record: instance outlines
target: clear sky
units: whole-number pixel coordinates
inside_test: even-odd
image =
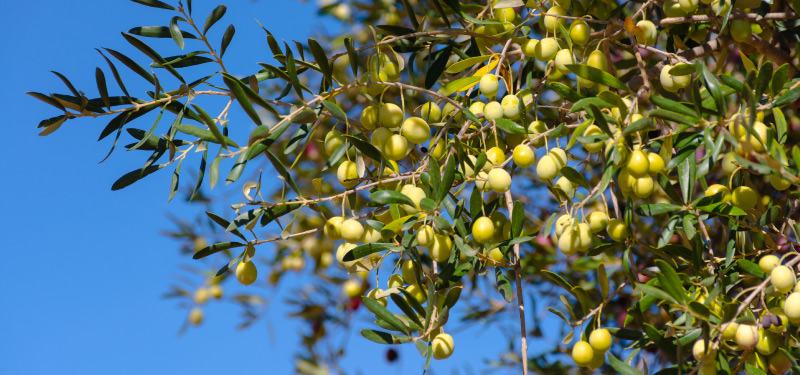
[[[0,41],[3,57],[0,61],[2,90],[4,141],[0,151],[0,212],[4,268],[0,275],[0,374],[213,374],[232,370],[242,373],[290,373],[298,326],[286,321],[285,312],[274,304],[268,319],[245,331],[235,330],[239,309],[234,305],[216,304],[207,308],[204,326],[181,335],[177,334],[187,312],[161,296],[182,274],[179,267],[190,262],[178,254],[176,243],[159,233],[171,227],[166,214],[191,217],[181,202],[166,203],[169,173],[157,173],[123,191],[111,192],[110,185],[123,173],[141,166],[142,156],[119,151],[99,166],[112,138],[99,143],[95,140],[105,121],[70,122],[50,137],[38,137],[35,124],[57,113],[23,93],[27,91],[66,92],[50,70],[58,70],[91,95],[95,95],[94,70],[97,65],[107,69],[94,47],[113,47],[137,56],[118,34],[134,26],[166,24],[171,14],[120,0],[31,0],[0,2],[0,19],[6,30]],[[224,24],[235,23],[238,31],[226,60],[233,73],[248,74],[271,55],[255,19],[264,24],[281,40],[302,40],[322,29],[314,4],[285,0],[237,1],[229,1]],[[507,346],[498,330],[477,326],[456,335],[457,349],[451,361],[434,363],[434,373],[476,373],[487,367],[482,359],[500,352]],[[400,347],[401,363],[389,366],[383,359],[383,348],[353,336],[344,367],[352,373],[421,373],[422,363],[412,345]],[[201,20],[215,3],[195,0],[195,11]],[[517,324],[515,312],[511,311],[506,319],[512,328]],[[124,75],[133,75],[118,64]]]

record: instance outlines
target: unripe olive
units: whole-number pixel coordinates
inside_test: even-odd
[[[557,70],[563,73],[568,73],[569,71],[566,65],[574,64],[574,59],[572,53],[569,49],[561,49],[556,53],[554,61],[554,65]]]
[[[444,119],[448,117],[451,117],[457,121],[460,121],[463,116],[462,112],[450,102],[446,102],[442,109],[442,118]]]
[[[664,160],[658,153],[652,152],[648,152],[647,156],[649,164],[648,172],[654,175],[658,174],[664,171],[666,165]]]
[[[765,152],[765,142],[767,142],[769,128],[761,121],[754,121],[752,128],[752,133],[744,136],[739,139],[744,140],[748,140],[750,144],[756,152]]]
[[[360,296],[362,292],[363,288],[362,284],[359,280],[350,278],[342,284],[342,291],[346,296],[350,298],[354,298]]]
[[[570,200],[574,195],[575,191],[575,187],[571,181],[567,177],[561,176],[556,180],[555,187],[557,189],[564,193],[564,194]]]
[[[245,262],[240,262],[237,266],[235,270],[235,275],[237,279],[241,284],[246,285],[250,285],[256,281],[257,277],[257,269],[255,265],[250,261]]]
[[[547,131],[547,127],[544,121],[537,120],[533,120],[529,125],[527,129],[528,135],[528,139],[530,140],[533,147],[540,147],[544,145],[545,141],[544,137],[539,135]]]
[[[604,71],[608,71],[608,62],[606,56],[602,51],[598,50],[593,50],[587,58],[586,64],[591,67]]]
[[[713,358],[715,355],[715,350],[712,348],[706,349],[707,343],[703,338],[697,340],[694,344],[692,348],[692,352],[693,356],[698,362],[702,362],[706,358]]]
[[[214,284],[210,286],[210,293],[214,299],[221,299],[223,295],[223,290],[221,286],[217,284]]]
[[[564,16],[566,13],[564,9],[556,5],[547,10],[543,20],[544,25],[546,30],[551,32],[555,32],[559,29],[559,25],[563,25],[565,23],[565,19],[557,16]]]
[[[341,238],[341,225],[345,219],[341,216],[336,216],[329,218],[326,222],[324,226],[323,231],[325,235],[328,239],[335,240]]]
[[[511,185],[512,180],[510,174],[502,168],[494,168],[488,172],[488,184],[490,188],[496,192],[501,193],[508,191]]]
[[[482,94],[488,98],[495,98],[499,88],[499,80],[497,76],[493,74],[486,74],[481,77],[479,84],[479,89]]]
[[[758,341],[759,337],[757,328],[755,326],[746,324],[740,324],[736,332],[735,336],[735,340],[737,344],[741,349],[745,350],[749,350],[753,349],[756,345]]]
[[[382,150],[387,140],[393,133],[389,129],[380,127],[372,131],[371,138],[370,137],[371,144],[380,150]]]
[[[378,121],[381,126],[387,128],[396,128],[400,126],[402,122],[404,115],[403,110],[397,105],[393,103],[382,103],[378,105]]]
[[[734,152],[727,152],[723,158],[721,164],[722,171],[727,175],[731,175],[736,168],[738,167],[736,159],[736,156]]]
[[[391,289],[392,288],[399,288],[403,286],[404,282],[403,277],[400,275],[396,274],[392,274],[389,278],[387,282],[387,287]],[[400,267],[405,266],[405,262],[403,263]],[[411,262],[410,260],[406,262]],[[413,267],[413,261],[411,264],[412,264]]]
[[[483,170],[487,171],[496,166],[500,166],[505,160],[505,155],[504,151],[499,147],[496,146],[489,148],[486,152],[487,163],[484,165]]]
[[[566,153],[563,149],[556,147],[550,149],[549,154],[553,156],[554,159],[559,166],[559,169],[565,167],[567,164],[568,159]]]
[[[557,175],[561,168],[560,165],[551,154],[546,154],[539,160],[536,167],[536,171],[537,175],[541,180],[546,181],[550,181]]]
[[[584,341],[578,341],[573,347],[571,353],[573,360],[577,365],[582,366],[588,366],[592,361],[594,354],[593,350],[591,346],[588,342]]]
[[[657,30],[656,26],[652,21],[648,20],[641,20],[636,23],[636,28],[634,33],[637,43],[650,46],[654,45],[657,39]]]
[[[431,344],[432,351],[434,359],[445,359],[451,356],[454,350],[454,341],[451,335],[444,333],[440,333],[435,336]]]
[[[440,107],[434,102],[427,102],[420,107],[419,112],[420,117],[424,119],[429,123],[435,123],[440,122],[442,117],[442,113]]]
[[[368,225],[364,228],[364,232],[362,236],[361,241],[365,243],[376,243],[382,240],[382,235],[380,231]]]
[[[410,284],[416,284],[417,282],[416,276],[415,265],[412,260],[409,259],[402,262],[401,271],[402,279],[405,283]]]
[[[344,145],[345,141],[343,135],[337,129],[333,129],[327,133],[324,139],[323,147],[325,152],[327,156],[333,155],[338,149]]]
[[[380,82],[389,82],[396,81],[400,78],[401,68],[398,63],[392,59],[388,54],[380,54],[379,55],[371,58],[370,62],[373,67],[372,76],[373,79]]]
[[[690,14],[696,11],[699,4],[699,0],[678,0],[680,6],[683,11],[689,14]]]
[[[681,17],[686,16],[686,12],[681,8],[679,2],[676,0],[666,0],[663,4],[663,8],[664,12],[667,17]],[[722,0],[727,1],[729,0]]]
[[[655,186],[652,176],[646,175],[642,177],[636,178],[632,189],[635,195],[639,198],[645,199],[649,197],[653,193]]]
[[[495,234],[495,230],[494,225],[492,221],[489,217],[483,216],[478,218],[473,222],[472,229],[472,235],[476,242],[481,243],[487,243],[492,240]]]
[[[502,8],[493,10],[494,14],[493,15],[495,20],[502,22],[510,22],[514,21],[517,15],[516,11],[512,8]]]
[[[355,219],[347,219],[342,222],[340,232],[341,232],[341,236],[345,241],[353,243],[357,242],[362,239],[364,232],[364,228],[362,224]]]
[[[337,169],[337,178],[340,183],[347,188],[351,188],[358,184],[358,179],[361,177],[358,172],[358,167],[356,162],[348,160],[346,160],[341,163]]]
[[[759,338],[755,348],[757,352],[763,355],[768,356],[776,351],[778,346],[780,342],[780,335],[774,332],[760,328],[759,327],[758,332]]]
[[[628,158],[626,165],[626,169],[632,176],[637,177],[642,177],[648,174],[649,168],[649,160],[645,152],[639,149],[634,149],[631,153]]]
[[[499,119],[503,117],[503,107],[499,102],[495,101],[489,101],[484,107],[483,112],[485,120],[493,121]]]
[[[732,194],[732,202],[738,207],[746,211],[750,211],[755,207],[758,202],[759,196],[757,192],[748,186],[740,186],[735,188]]]
[[[711,184],[704,192],[704,196],[709,197],[722,193],[723,201],[726,201],[730,199],[730,193],[729,189],[725,186],[720,184]]]
[[[800,319],[800,292],[796,292],[789,293],[789,295],[784,302],[783,306],[783,310],[787,317],[792,321],[796,321]]]
[[[574,218],[568,214],[564,214],[559,216],[556,220],[555,225],[554,224],[556,236],[560,236],[568,228],[572,227],[575,222]]]
[[[674,66],[668,65],[664,65],[660,73],[659,78],[662,87],[666,90],[670,92],[677,92],[678,90],[687,86],[690,84],[690,76],[687,75],[681,76],[671,74],[670,71]]]
[[[782,265],[780,265],[775,267],[770,273],[770,282],[773,287],[777,292],[784,293],[791,291],[794,287],[796,283],[796,277],[794,271],[789,267]]]
[[[520,111],[519,106],[520,101],[516,95],[510,94],[503,97],[501,101],[501,105],[503,113],[503,116],[509,119],[515,119],[519,118]]]
[[[537,44],[534,49],[534,54],[537,59],[543,61],[549,61],[554,58],[559,49],[559,45],[557,40],[552,37],[548,37],[540,40]]]
[[[203,304],[207,302],[210,297],[210,293],[208,289],[202,288],[200,288],[195,291],[194,298],[194,302],[197,304]]]
[[[780,175],[774,174],[769,176],[769,181],[771,185],[778,191],[782,191],[786,190],[792,186],[791,181],[783,178]]]
[[[730,28],[730,34],[732,39],[737,42],[741,43],[746,41],[750,39],[752,32],[750,21],[745,19],[735,19],[731,21]]]
[[[401,205],[401,208],[406,212],[410,214],[416,213],[421,209],[420,205],[421,199],[426,198],[426,194],[423,189],[418,187],[411,184],[407,184],[401,187],[401,193],[407,196],[414,204],[414,207],[406,204]]]
[[[534,57],[535,57],[536,46],[538,45],[539,41],[540,40],[536,39],[530,38],[531,39],[526,39],[522,44],[522,50],[524,55],[529,58]]]
[[[738,330],[739,324],[735,322],[731,322],[724,324],[722,327],[722,336],[724,340],[731,340],[735,339],[736,331]]]
[[[388,138],[383,146],[383,153],[385,157],[389,160],[397,161],[403,159],[409,151],[408,140],[403,136],[399,134],[393,134]]]
[[[592,153],[597,153],[602,149],[603,145],[603,141],[598,141],[596,142],[584,143],[583,146],[587,152]],[[584,131],[583,137],[587,137],[597,135],[601,135],[602,131],[597,125],[591,124]]]
[[[594,211],[588,215],[588,222],[590,229],[592,233],[598,233],[602,231],[607,227],[609,219],[607,213],[600,211]]]
[[[406,285],[405,289],[419,304],[424,303],[426,299],[426,291],[418,285],[416,284],[412,284],[407,286]]]
[[[374,299],[385,308],[388,304],[388,302],[386,297],[377,298],[378,294],[383,292],[381,289],[377,288],[371,290],[367,293],[367,297]]]
[[[419,117],[408,117],[403,123],[401,127],[401,135],[407,139],[410,142],[414,144],[420,144],[426,141],[430,138],[430,128],[427,122],[423,119]]]
[[[376,128],[378,124],[378,106],[374,105],[370,105],[365,107],[364,107],[361,113],[360,120],[362,124],[366,129],[371,130]]]
[[[484,172],[485,171],[480,171],[475,177],[475,184],[479,191],[486,191],[490,189],[490,187],[488,183],[488,173]]]
[[[764,256],[760,258],[758,263],[759,267],[763,272],[768,274],[772,272],[776,267],[780,265],[780,260],[777,256],[769,254]]]
[[[594,351],[593,354],[593,358],[591,362],[588,366],[588,368],[595,370],[599,369],[605,362],[606,352],[602,352]]]
[[[573,254],[579,251],[581,244],[580,234],[577,229],[577,225],[572,225],[565,228],[563,232],[559,235],[558,240],[558,247],[564,254],[568,255]]]
[[[487,257],[493,261],[497,263],[500,263],[504,261],[504,256],[502,252],[499,248],[493,248],[487,252]]]
[[[584,20],[580,19],[574,21],[570,27],[569,32],[569,36],[573,43],[579,46],[583,46],[587,44],[591,33],[591,30],[588,25]]]
[[[425,224],[420,227],[418,231],[416,236],[417,242],[420,246],[429,247],[433,242],[435,233],[433,228],[429,225]]]
[[[190,311],[188,319],[189,323],[195,326],[202,324],[204,317],[203,311],[200,307],[195,307]]]
[[[513,161],[518,167],[525,168],[531,166],[535,161],[535,154],[533,150],[528,146],[523,144],[519,144],[513,149],[512,156]]]
[[[435,234],[433,243],[430,247],[430,254],[431,258],[438,262],[444,262],[448,260],[450,256],[453,244],[453,242],[450,236],[445,234]]]
[[[589,343],[593,350],[603,352],[607,351],[611,346],[612,342],[612,338],[608,330],[604,328],[599,328],[601,329],[596,329],[591,332],[589,338]]]
[[[613,219],[609,221],[607,228],[607,232],[612,240],[619,242],[623,242],[628,236],[628,230],[626,224],[622,220],[618,219]]]
[[[477,116],[483,116],[485,113],[485,108],[486,104],[482,102],[478,101],[474,101],[476,102],[472,102],[468,109],[472,113]]]

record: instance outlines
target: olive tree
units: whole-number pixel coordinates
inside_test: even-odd
[[[140,26],[121,34],[139,53],[129,56],[111,48],[101,49],[96,88],[78,89],[61,73],[66,93],[28,93],[59,112],[38,124],[42,135],[52,134],[73,119],[91,117],[104,124],[99,139],[142,155],[143,166],[123,174],[110,188],[120,190],[154,173],[172,174],[165,193],[171,200],[184,186],[187,199],[206,208],[201,218],[178,220],[174,234],[189,256],[208,271],[196,285],[176,287],[170,294],[186,302],[189,324],[201,325],[204,304],[230,297],[243,307],[246,326],[258,318],[261,299],[251,283],[278,284],[286,273],[303,272],[308,284],[287,301],[307,325],[297,363],[298,373],[335,372],[343,349],[326,341],[336,330],[347,330],[354,314],[371,317],[374,325],[359,334],[376,345],[415,345],[429,365],[458,351],[458,335],[451,335],[453,321],[498,323],[502,312],[518,312],[518,329],[508,344],[509,352],[489,363],[529,373],[602,372],[624,373],[777,374],[799,370],[800,287],[795,287],[798,262],[800,137],[798,57],[798,1],[722,0],[480,0],[323,1],[319,12],[341,20],[341,33],[300,41],[278,41],[264,24],[265,46],[236,46],[236,27],[223,24],[226,6],[200,10],[188,0],[133,0],[164,15],[164,26]],[[226,69],[225,52],[233,48],[262,48],[274,58],[241,72]],[[561,325],[558,335],[542,341],[542,312]],[[142,79],[151,89],[134,93],[125,86]],[[172,48],[153,48],[152,38],[173,39]],[[528,355],[528,340],[536,341],[538,355]]]

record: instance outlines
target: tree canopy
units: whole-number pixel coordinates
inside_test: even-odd
[[[428,367],[458,351],[458,336],[450,329],[455,321],[497,324],[503,312],[518,311],[518,330],[507,342],[508,354],[488,359],[491,366],[537,373],[706,374],[780,374],[800,371],[800,288],[797,284],[800,195],[800,78],[797,73],[800,1],[718,0],[440,0],[320,1],[320,13],[341,23],[338,31],[301,41],[276,39],[267,25],[225,25],[226,5],[201,10],[189,0],[132,0],[164,16],[163,26],[139,26],[122,33],[122,40],[138,52],[130,56],[112,48],[101,48],[95,88],[76,88],[64,74],[53,72],[66,87],[64,93],[29,93],[58,112],[37,126],[47,136],[77,118],[92,118],[103,124],[98,140],[142,156],[143,165],[112,182],[111,190],[124,189],[155,173],[172,174],[166,197],[180,196],[205,208],[201,218],[180,218],[169,234],[180,240],[188,257],[208,271],[196,285],[175,287],[169,294],[185,302],[188,324],[201,325],[204,305],[229,297],[243,308],[245,327],[258,319],[261,299],[249,284],[278,284],[287,273],[303,273],[308,283],[286,302],[308,326],[295,362],[298,373],[336,373],[343,349],[330,341],[332,331],[348,330],[354,315],[370,316],[374,324],[359,334],[376,345],[415,345]],[[253,62],[249,71],[230,71],[225,64],[226,51],[236,48],[262,48],[273,59]],[[236,27],[262,27],[266,43],[259,46],[236,45]],[[542,323],[561,325],[556,337],[543,337]],[[127,89],[132,81],[150,87],[141,93]]]

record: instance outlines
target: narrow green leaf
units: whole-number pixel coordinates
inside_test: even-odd
[[[170,10],[176,10],[174,7],[168,4],[158,0],[132,0],[133,2],[141,4],[146,6]]]
[[[192,103],[192,108],[198,113],[203,122],[207,125],[209,129],[217,140],[217,143],[222,144],[223,148],[227,148],[227,143],[224,136],[220,131],[216,124],[216,120],[212,119],[202,108]]]
[[[114,191],[122,189],[153,173],[159,170],[165,166],[162,164],[160,165],[151,165],[143,169],[139,168],[127,173],[114,182],[111,189]]]
[[[176,16],[171,19],[169,30],[172,38],[181,50],[185,48],[185,44],[182,33],[179,27],[177,22],[183,18]]]
[[[364,155],[375,161],[380,162],[383,160],[380,151],[373,145],[369,142],[357,136],[346,134],[345,137],[348,141],[350,143]]]
[[[224,56],[225,52],[226,52],[228,47],[232,41],[236,31],[234,24],[230,24],[226,29],[223,35],[221,43],[220,53],[220,57]]]
[[[348,262],[357,260],[378,252],[394,247],[393,243],[368,243],[357,246],[349,251],[344,255],[343,260]]]
[[[565,66],[571,71],[580,77],[598,83],[621,90],[626,91],[630,90],[626,85],[617,78],[610,74],[599,69],[591,67],[587,65],[579,64],[569,64]]]
[[[245,243],[237,242],[219,242],[206,247],[198,251],[193,255],[193,259],[200,259],[221,251],[233,248],[237,248],[242,247],[247,245]]]
[[[145,37],[158,38],[172,38],[172,34],[170,28],[165,26],[141,26],[129,29],[128,33],[136,35]],[[197,39],[196,36],[186,31],[180,31],[182,38],[187,39]]]
[[[393,345],[411,342],[413,338],[406,336],[396,336],[386,332],[369,329],[364,329],[359,332],[363,337],[372,342],[380,344]]]
[[[391,190],[378,190],[370,194],[370,201],[383,205],[394,204],[404,204],[412,206],[414,205],[410,198],[403,194],[397,191]]]
[[[252,105],[243,87],[244,86],[241,81],[226,73],[222,73],[224,82],[245,112],[253,121],[257,125],[263,125],[260,117]]]
[[[365,307],[370,311],[378,318],[382,320],[398,330],[405,333],[409,333],[409,328],[398,318],[376,300],[372,298],[367,297],[363,297],[362,301]]]
[[[642,375],[642,372],[634,368],[625,362],[622,361],[616,357],[611,353],[607,353],[608,364],[617,371],[618,374],[623,375]]]
[[[503,118],[500,118],[495,121],[496,126],[505,132],[511,134],[526,134],[527,130],[522,126],[511,120]]]
[[[225,5],[220,5],[213,9],[212,11],[208,16],[205,22],[203,30],[203,34],[206,34],[211,27],[225,15],[227,9]]]

